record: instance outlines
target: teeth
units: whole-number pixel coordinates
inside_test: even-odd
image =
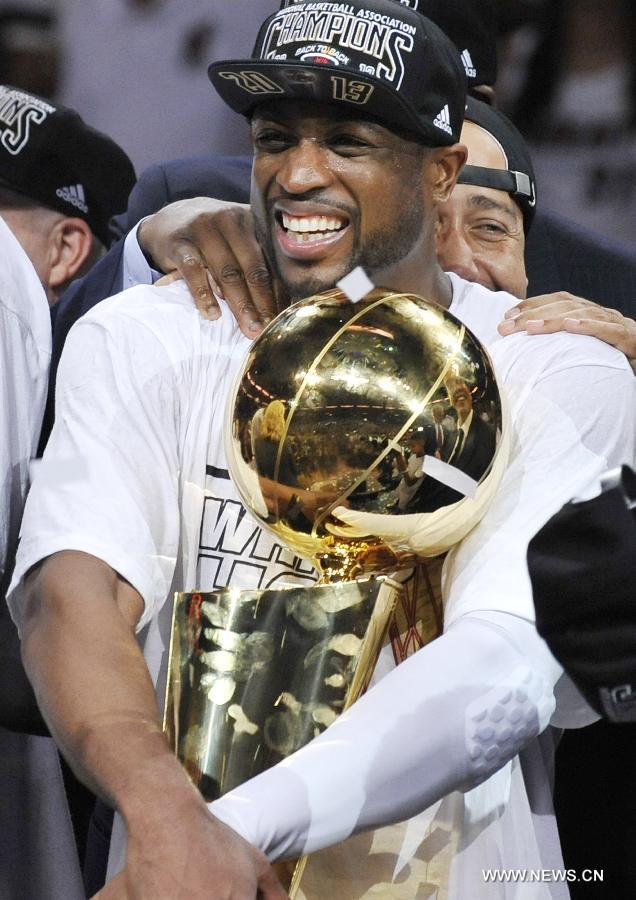
[[[327,232],[339,231],[343,228],[345,223],[333,217],[322,216],[304,217],[291,216],[283,211],[282,216],[283,227],[288,231],[296,233],[312,233],[312,240],[314,234],[323,235]]]
[[[298,243],[305,243],[314,242],[322,239],[326,236],[324,232],[314,232],[310,233],[306,232],[299,233],[293,233],[293,240]]]

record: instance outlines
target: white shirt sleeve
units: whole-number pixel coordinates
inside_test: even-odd
[[[138,241],[137,232],[143,218],[128,234],[125,238],[123,256],[123,290],[139,284],[152,284],[164,274],[150,267],[142,251]]]
[[[180,522],[178,489],[180,396],[174,385],[182,376],[180,363],[171,361],[158,338],[134,317],[123,314],[105,315],[103,309],[97,318],[91,313],[79,320],[69,334],[60,365],[57,384],[55,426],[27,502],[12,587],[35,564],[51,554],[63,550],[81,551],[99,557],[126,579],[140,592],[146,606],[139,628],[149,620],[168,595],[177,554]],[[20,590],[8,597],[13,616],[20,625]]]
[[[11,566],[29,479],[29,464],[36,451],[45,404],[51,351],[51,332],[49,308],[45,294],[30,261],[4,221],[0,218],[0,253],[3,261],[0,276],[0,584]]]

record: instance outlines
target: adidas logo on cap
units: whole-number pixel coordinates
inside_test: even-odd
[[[89,211],[88,206],[85,200],[85,195],[83,186],[80,184],[65,187],[61,187],[56,190],[56,195],[61,199],[71,204],[87,215]]]
[[[445,105],[434,120],[433,124],[440,129],[451,135],[452,135],[452,128],[450,122],[449,105]]]
[[[465,49],[461,54],[461,59],[464,66],[467,77],[471,78],[475,78],[477,74],[476,69],[472,60],[469,50]]]

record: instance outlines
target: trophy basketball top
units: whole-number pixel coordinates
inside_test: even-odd
[[[389,571],[417,556],[437,556],[462,538],[483,515],[505,465],[507,439],[501,399],[488,354],[471,332],[449,312],[415,295],[375,289],[356,304],[337,288],[298,302],[281,313],[256,340],[238,376],[227,410],[226,449],[230,473],[246,506],[259,521],[299,555],[312,560],[327,580],[347,579],[365,572]]]

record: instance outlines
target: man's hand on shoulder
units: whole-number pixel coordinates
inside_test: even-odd
[[[284,900],[288,896],[282,888],[265,856],[233,830],[212,816],[199,796],[193,792],[191,797],[179,791],[173,798],[159,786],[156,804],[149,803],[136,819],[127,818],[128,844],[125,869],[95,895],[96,900],[257,900]]]
[[[200,312],[208,318],[215,319],[220,314],[214,292],[225,299],[246,336],[254,338],[278,311],[276,289],[260,246],[256,238],[252,214],[249,206],[201,197],[172,203],[142,222],[137,235],[141,248],[147,257],[151,257],[155,266],[166,274],[177,272],[184,278]]]
[[[626,355],[634,372],[636,373],[636,322],[614,309],[603,307],[593,302],[565,292],[558,292],[553,294],[539,296],[521,301],[512,309],[507,312],[504,320],[499,326],[499,332],[504,335],[525,331],[530,334],[546,334],[560,331],[593,336],[615,347]]]

